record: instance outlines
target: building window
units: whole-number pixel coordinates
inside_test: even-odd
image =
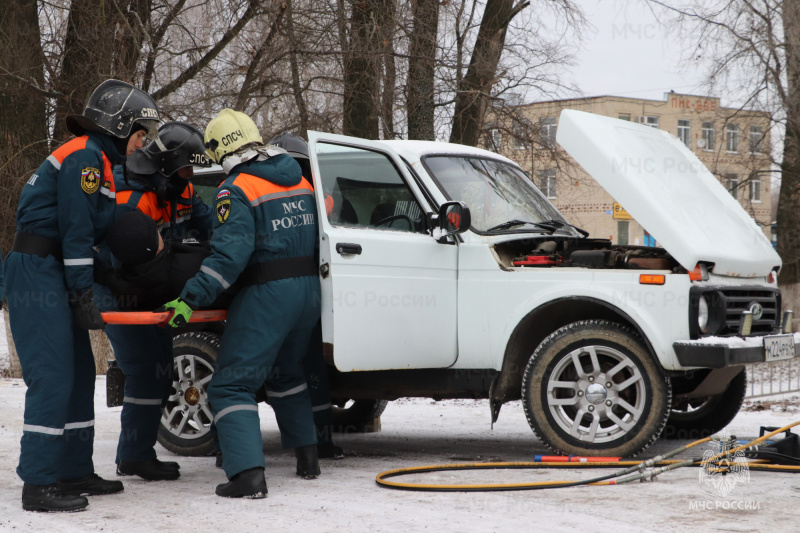
[[[528,126],[527,122],[519,122],[515,124],[513,132],[513,148],[516,150],[523,150],[528,148],[529,133]]]
[[[731,194],[735,199],[738,199],[738,189],[739,183],[738,176],[734,174],[729,174],[725,176],[725,184],[726,188]]]
[[[640,123],[658,129],[659,127],[659,116],[640,116]]]
[[[685,146],[691,148],[691,129],[690,120],[680,119],[678,121],[678,137]]]
[[[545,196],[550,199],[554,199],[557,198],[556,193],[556,169],[550,169],[546,170],[542,170],[538,172],[540,189]]]
[[[728,124],[726,127],[726,150],[729,152],[734,153],[738,152],[739,140],[739,129],[738,125],[734,124]]]
[[[554,147],[556,141],[557,121],[555,117],[547,117],[541,120],[540,135],[543,145],[547,147]]]
[[[750,126],[749,135],[749,148],[751,154],[760,154],[762,146],[763,135],[762,126]]]
[[[624,221],[620,220],[618,223],[618,237],[617,241],[618,245],[629,245],[629,221]]]
[[[757,179],[750,179],[749,185],[750,201],[754,203],[761,203],[761,180]]]
[[[715,131],[714,122],[702,122],[702,146],[703,150],[708,151],[715,151]]]
[[[618,114],[618,119],[626,121],[630,121],[631,119],[631,114],[629,113],[622,113]]]

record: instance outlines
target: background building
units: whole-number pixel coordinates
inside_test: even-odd
[[[771,211],[771,165],[769,131],[770,118],[769,113],[720,107],[719,98],[677,94],[666,93],[663,101],[607,96],[533,103],[517,107],[515,115],[524,119],[512,121],[498,120],[490,125],[485,145],[517,162],[541,190],[572,223],[587,230],[595,237],[607,237],[620,244],[655,245],[653,238],[598,184],[562,150],[555,143],[559,115],[562,109],[575,109],[643,124],[670,132],[690,148],[763,229],[766,236],[770,237]]]

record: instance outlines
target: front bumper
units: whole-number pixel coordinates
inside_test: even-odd
[[[764,337],[748,337],[744,339],[737,337],[724,338],[718,337],[691,341],[678,341],[673,344],[674,351],[681,366],[686,367],[715,368],[723,368],[728,366],[752,363],[767,362],[767,357],[763,341]],[[793,337],[795,348],[795,360],[800,353],[800,333],[795,333]],[[793,359],[781,359],[785,361]]]

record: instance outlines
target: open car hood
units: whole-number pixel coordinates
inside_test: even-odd
[[[596,180],[689,272],[700,262],[714,263],[713,273],[721,275],[743,277],[762,277],[781,264],[780,258],[757,224],[696,156],[676,138],[664,131],[647,126],[575,110],[563,110],[558,124],[557,142]]]

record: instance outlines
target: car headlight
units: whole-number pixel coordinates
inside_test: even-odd
[[[708,303],[705,296],[701,296],[699,300],[698,311],[698,327],[702,333],[707,333],[708,329],[709,317],[709,308]]]

